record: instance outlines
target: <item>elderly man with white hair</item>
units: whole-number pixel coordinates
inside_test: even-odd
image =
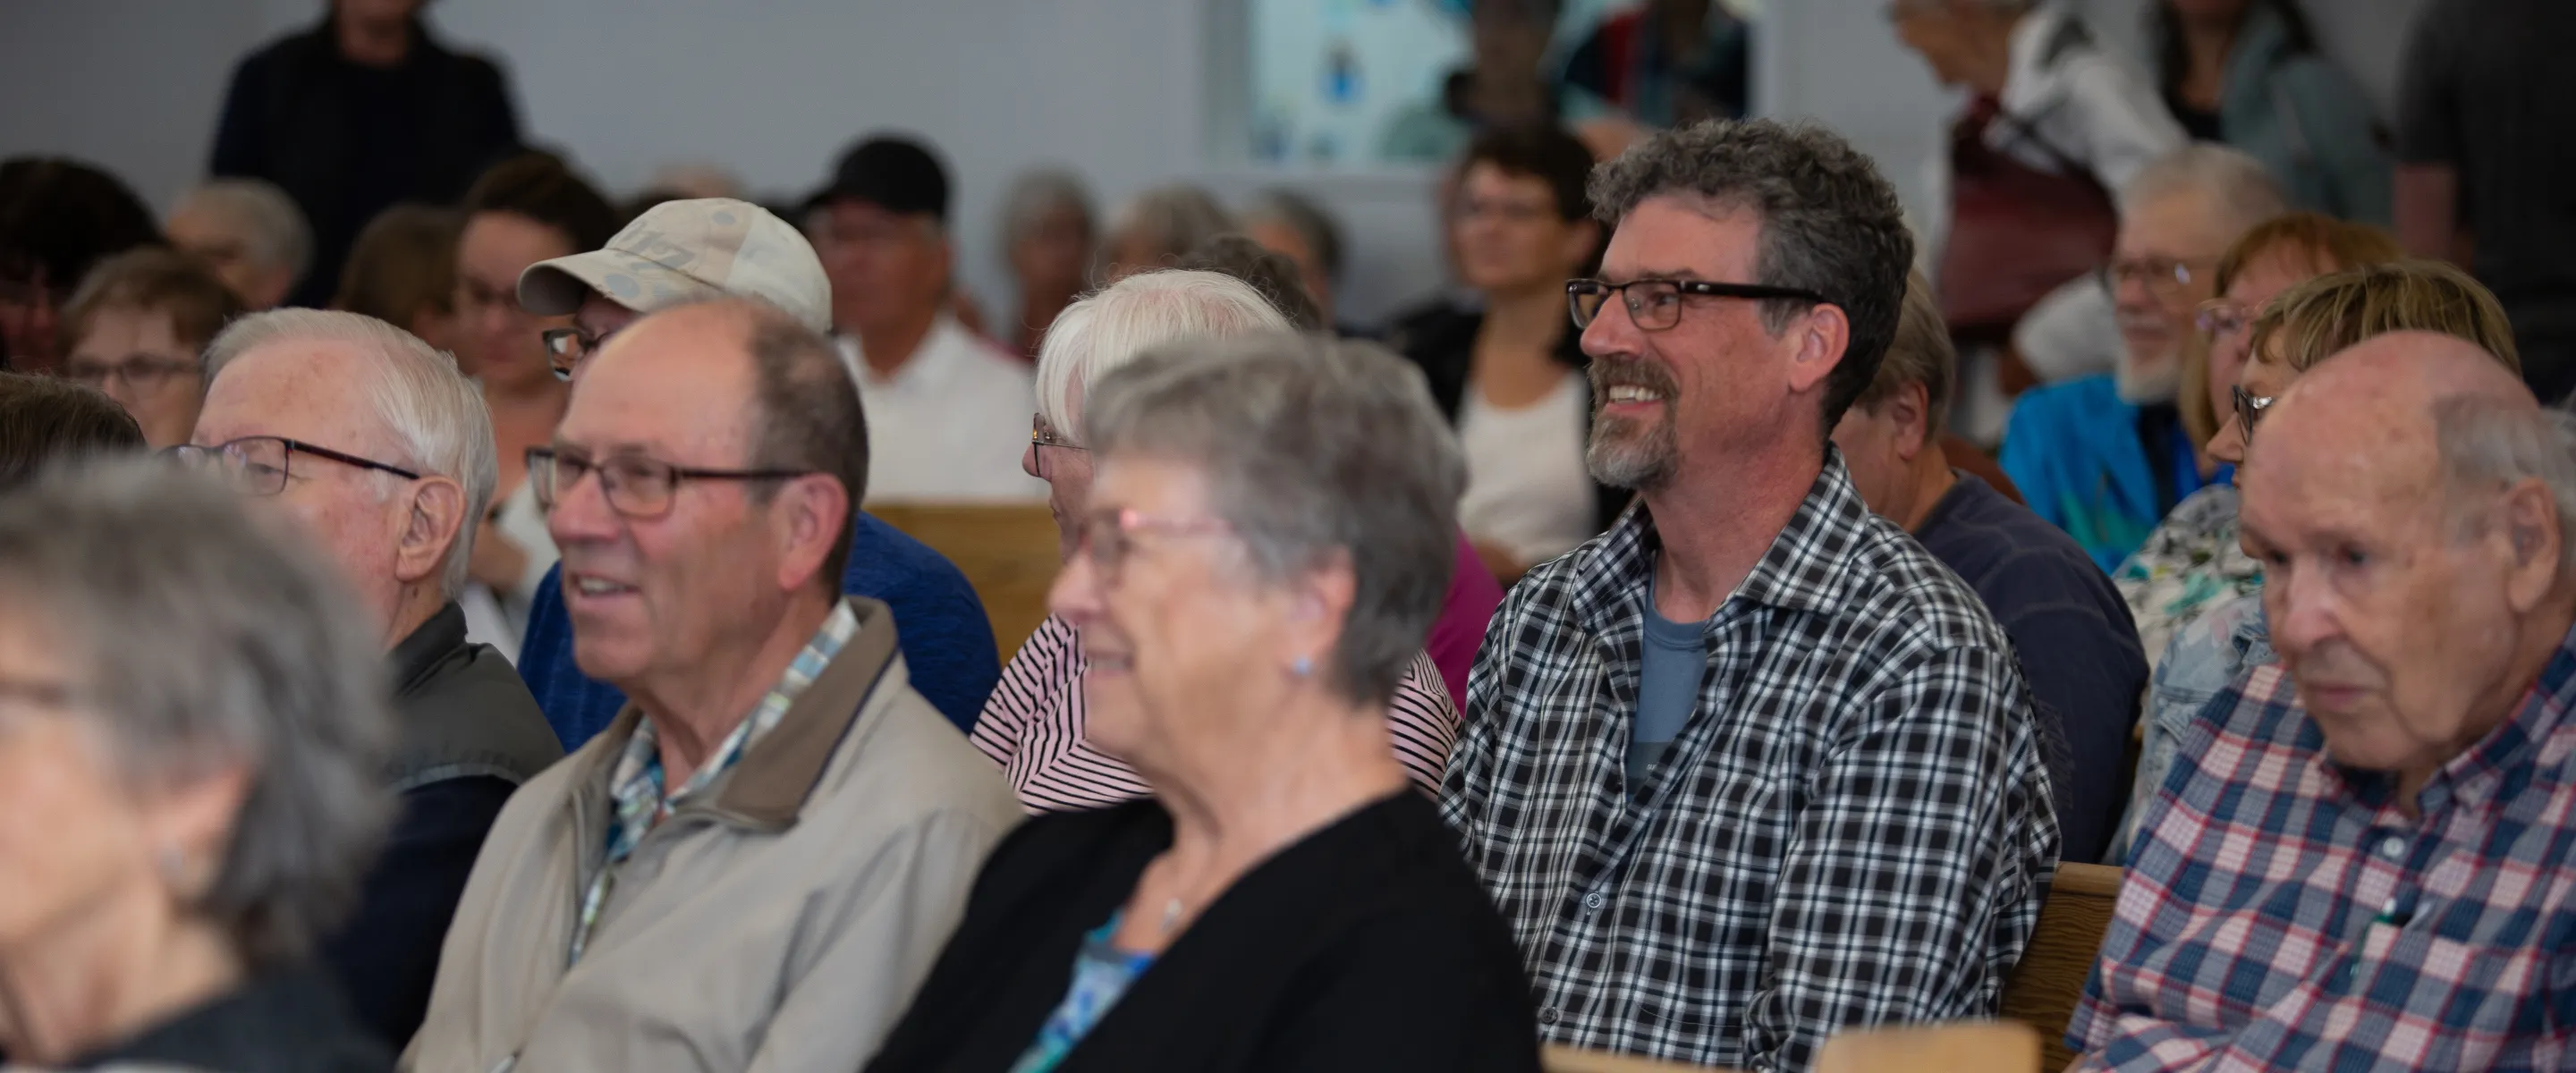
[[[2225,475],[2183,426],[2176,401],[2185,349],[2192,343],[2199,305],[2213,298],[2217,264],[2239,235],[2288,209],[2284,193],[2259,162],[2234,149],[2204,144],[2184,148],[2150,165],[2120,191],[2121,222],[2114,253],[2100,275],[2115,307],[2123,351],[2115,372],[2072,380],[2025,393],[2015,405],[2005,435],[2000,464],[2035,512],[2070,533],[2107,572],[2116,569],[2181,500]]]
[[[478,393],[445,355],[388,323],[350,313],[282,309],[236,321],[208,346],[208,397],[183,456],[214,469],[262,506],[289,516],[314,538],[356,597],[365,622],[387,652],[402,738],[385,776],[401,795],[401,811],[385,854],[369,875],[357,916],[323,947],[363,1018],[389,1045],[399,1048],[421,1021],[435,973],[440,943],[486,833],[513,790],[563,755],[527,690],[497,651],[468,641],[456,595],[465,582],[474,520],[485,511],[497,480],[490,420]]]
[[[184,197],[164,227],[176,247],[204,261],[248,309],[263,310],[282,305],[312,264],[313,239],[310,227],[292,199],[274,185],[254,179],[222,179],[200,186]]]
[[[2112,924],[2068,1037],[2086,1070],[2259,1069],[2294,1070],[2559,1069],[2575,1055],[2576,887],[2564,865],[2576,837],[2576,417],[2541,407],[2510,369],[2474,344],[2448,335],[2408,332],[2378,336],[2309,371],[2264,410],[2243,473],[2242,539],[2268,572],[2262,600],[2281,665],[2261,667],[2200,711],[2148,810]]]
[[[1133,275],[1068,307],[1049,329],[1041,348],[1038,370],[1038,408],[1023,468],[1050,485],[1049,505],[1061,532],[1061,552],[1069,561],[1078,547],[1094,478],[1092,454],[1078,438],[1085,398],[1102,377],[1162,345],[1289,331],[1288,320],[1249,285],[1232,277],[1208,271],[1160,270]],[[1150,788],[1129,765],[1096,749],[1086,736],[1085,660],[1079,632],[1063,616],[1049,616],[1015,654],[973,730],[973,743],[1002,768],[1023,806],[1034,813],[1094,808],[1152,796]],[[1430,657],[1417,651],[1394,690],[1389,712],[1397,756],[1425,790],[1437,787],[1458,724],[1455,707]]]

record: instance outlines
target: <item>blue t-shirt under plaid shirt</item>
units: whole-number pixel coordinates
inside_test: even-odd
[[[608,782],[617,814],[607,833],[605,862],[583,897],[568,953],[568,962],[578,962],[612,888],[616,872],[646,834],[685,800],[711,784],[776,724],[854,634],[859,620],[848,602],[838,602],[828,617],[768,693],[676,791],[665,792],[665,775],[654,724],[649,716],[639,719]]]
[[[1038,1037],[1013,1065],[1009,1073],[1051,1073],[1110,1011],[1128,988],[1154,962],[1154,954],[1121,950],[1112,942],[1124,914],[1115,912],[1106,923],[1086,934],[1079,949],[1067,994],[1040,1029]]]

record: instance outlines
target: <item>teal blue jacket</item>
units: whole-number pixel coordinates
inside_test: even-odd
[[[2010,414],[1999,463],[2036,513],[2070,534],[2107,573],[2116,571],[2162,520],[2163,504],[2176,502],[2227,474],[2204,480],[2185,432],[2176,426],[2157,449],[2172,453],[2173,488],[2162,497],[2139,430],[2139,408],[2119,398],[2113,376],[2104,374],[2034,389],[2020,396]]]

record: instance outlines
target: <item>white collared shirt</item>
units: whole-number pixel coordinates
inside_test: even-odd
[[[842,355],[861,391],[869,433],[870,463],[866,502],[1028,501],[1045,498],[1048,486],[1020,468],[1034,409],[1033,373],[1028,366],[986,343],[943,314],[911,357],[890,376],[880,377],[866,361],[855,337],[838,337]]]

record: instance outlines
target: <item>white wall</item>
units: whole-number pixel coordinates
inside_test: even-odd
[[[994,248],[993,213],[1011,175],[1026,167],[1063,162],[1087,175],[1105,202],[1171,178],[1198,178],[1232,197],[1272,180],[1210,150],[1240,125],[1238,0],[493,0],[437,0],[432,16],[448,41],[500,56],[514,75],[524,122],[537,140],[567,149],[615,192],[632,192],[663,162],[701,157],[724,163],[765,194],[800,193],[819,182],[830,160],[850,139],[879,128],[911,129],[939,144],[957,174],[956,213],[967,284],[997,310],[1008,294]],[[314,20],[323,0],[0,0],[0,153],[63,152],[104,162],[162,206],[199,175],[229,66],[257,42]],[[1802,0],[1766,5],[1756,97],[1773,114],[1822,119],[1874,155],[1919,210],[1919,172],[1953,103],[1885,27],[1882,0]],[[1365,318],[1438,283],[1427,179],[1403,172],[1320,177],[1312,187],[1346,217],[1359,271],[1346,285],[1345,310]],[[2406,16],[2421,0],[2312,0],[2322,35],[2375,92],[2387,93]],[[2083,0],[2087,13],[2114,39],[2134,39],[2138,0]]]

